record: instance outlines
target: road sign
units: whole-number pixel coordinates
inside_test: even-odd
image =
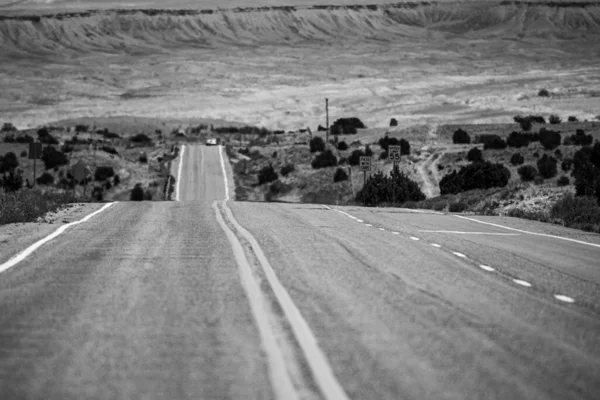
[[[29,159],[40,159],[42,155],[42,143],[40,142],[35,142],[33,143],[29,143]]]
[[[389,155],[389,159],[395,163],[400,162],[401,158],[401,147],[398,145],[390,145],[388,148]]]
[[[371,157],[361,156],[360,159],[360,171],[370,171],[371,169]]]

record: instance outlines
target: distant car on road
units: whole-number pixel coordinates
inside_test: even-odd
[[[217,145],[217,139],[213,138],[211,138],[206,140],[206,145],[208,146],[213,145]]]

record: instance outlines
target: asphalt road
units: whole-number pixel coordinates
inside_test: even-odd
[[[264,261],[228,216],[222,201],[226,194],[218,147],[186,146],[181,163],[179,202],[118,203],[83,224],[75,226],[0,275],[0,399],[240,399],[287,398],[275,389],[273,348],[279,349],[297,398],[337,398],[322,391],[318,357],[303,345],[312,333],[334,374],[329,383],[336,381],[350,399],[597,399],[600,392],[600,237],[549,225],[502,218],[471,217],[504,228],[454,216],[395,209],[367,209],[359,207],[325,207],[317,204],[227,203],[235,220],[248,231],[260,247]],[[265,259],[310,328],[299,330],[270,279]],[[244,268],[261,293],[253,296],[244,277]],[[239,241],[239,249],[225,230],[230,229]],[[229,193],[232,193],[231,169],[227,164]]]

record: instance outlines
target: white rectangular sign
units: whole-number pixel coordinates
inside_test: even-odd
[[[389,158],[391,161],[396,162],[400,162],[401,154],[401,147],[398,145],[390,145],[388,148]]]
[[[371,169],[371,157],[360,157],[360,171],[370,171]]]

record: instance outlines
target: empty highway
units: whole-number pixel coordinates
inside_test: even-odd
[[[507,218],[447,215],[420,211],[299,204],[234,202],[230,197],[234,190],[231,167],[220,147],[186,145],[173,163],[173,175],[178,177],[177,202],[115,202],[81,224],[74,225],[15,263],[11,253],[0,255],[0,399],[457,399],[597,399],[600,388],[600,237],[560,227]]]

